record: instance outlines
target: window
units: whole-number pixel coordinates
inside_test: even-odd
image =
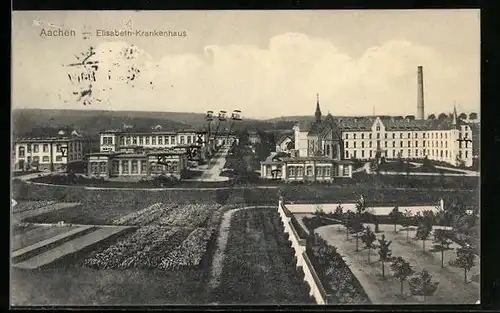
[[[459,158],[462,158],[462,151],[459,151]]]
[[[307,176],[312,176],[313,175],[312,168],[311,166],[307,166],[307,171],[306,169],[307,173]]]
[[[387,139],[388,138],[388,134],[386,132],[384,138]]]
[[[176,140],[175,136],[171,136],[170,139],[171,145],[175,145],[176,143],[176,142],[175,138]]]
[[[364,134],[361,134],[361,139],[364,139]]]
[[[40,157],[38,156],[34,156],[33,158],[33,162],[39,162],[40,161]]]
[[[191,136],[187,136],[187,144],[191,144]]]
[[[364,148],[364,142],[361,142],[361,147]]]
[[[145,143],[146,145],[150,145],[150,138],[148,135],[145,139]]]
[[[401,132],[400,134],[400,139],[404,138],[403,137],[403,134]]]
[[[21,147],[18,148],[18,155],[20,158],[24,158],[25,156],[25,148],[21,146]]]
[[[49,161],[49,156],[43,156],[42,161],[44,163],[48,163]]]
[[[347,150],[345,153],[345,158],[348,159],[349,157],[349,153]]]
[[[147,166],[147,162],[145,161],[141,161],[140,164],[140,169],[141,173],[146,173],[147,169],[146,164]]]
[[[55,159],[56,162],[61,162],[62,160],[62,156],[61,155],[57,155]]]
[[[153,136],[152,139],[151,145],[152,143],[152,145],[156,145],[156,136]]]
[[[419,148],[418,147],[418,141],[415,141],[415,147]]]
[[[127,174],[129,174],[129,164],[128,160],[122,160],[122,173]]]
[[[415,152],[415,157],[418,157],[418,149],[416,149]]]
[[[120,140],[120,145],[125,145],[125,137],[121,136],[120,135],[120,139],[119,142]]]
[[[384,143],[385,148],[387,148],[388,144],[386,140]]]
[[[378,124],[376,127],[376,131],[380,131],[380,127]]]
[[[411,133],[408,133],[408,138],[411,138]]]
[[[377,139],[380,139],[380,133],[377,133]]]
[[[347,141],[345,143],[345,147],[348,148],[349,148],[349,145]]]
[[[361,157],[364,158],[364,150],[361,150]]]
[[[348,166],[344,166],[343,169],[343,175],[345,176],[349,176],[349,168]]]
[[[353,145],[354,148],[356,148],[356,142],[354,142]]]
[[[395,143],[397,142],[393,141],[392,145],[393,149],[395,147]]]
[[[408,157],[412,156],[411,155],[411,149],[408,149]]]
[[[108,170],[107,172],[107,162],[100,162],[100,173],[107,174]]]
[[[408,147],[411,147],[411,141],[408,141]]]
[[[443,138],[443,134],[441,132],[440,134],[440,138],[442,139]]]
[[[49,147],[48,144],[43,144],[43,152],[48,152],[49,151]]]
[[[356,152],[358,151],[354,150],[353,153],[353,158],[356,158],[357,157],[357,153]]]
[[[56,152],[61,152],[61,144],[57,144],[56,147]]]
[[[445,141],[445,148],[447,148],[447,141]],[[467,142],[466,145],[467,147]]]
[[[465,148],[468,148],[468,143],[469,142],[465,141]]]
[[[400,141],[400,147],[403,147],[403,141]]]
[[[33,147],[33,151],[34,153],[38,153],[39,151],[39,145],[38,144],[34,144]]]
[[[348,136],[347,132],[345,135],[345,139],[349,139]]]
[[[372,150],[370,150],[369,153],[369,157],[372,158]]]
[[[395,133],[392,133],[392,139],[395,139]]]
[[[323,169],[320,167],[316,167],[316,171],[315,176],[318,177],[323,176]]]
[[[415,133],[415,138],[418,138],[418,133]]]
[[[129,135],[126,139],[126,145],[131,145],[131,138]]]
[[[139,136],[139,145],[143,145],[144,143],[144,137],[143,136]]]
[[[297,173],[297,177],[298,176],[302,177],[304,173],[303,172],[303,167],[297,167],[296,169]]]
[[[447,133],[445,133],[444,136],[445,139],[447,139]],[[467,133],[466,136],[467,138]]]
[[[443,155],[443,150],[441,150],[440,152],[440,156],[442,159]]]
[[[163,136],[158,136],[158,145],[163,145]]]
[[[445,156],[448,157],[448,151],[446,149],[445,154]]]
[[[137,174],[138,172],[138,161],[136,160],[132,160],[131,165],[131,170],[132,174]]]
[[[112,173],[115,174],[119,174],[119,162],[120,161],[114,160],[112,162]]]
[[[427,142],[423,141],[422,143],[424,148],[426,146],[425,143]]]
[[[134,136],[133,139],[133,145],[137,145],[137,137]]]
[[[371,149],[372,145],[372,141],[369,142],[369,146]]]
[[[468,151],[465,151],[465,158],[468,158]]]
[[[91,165],[91,170],[92,174],[98,174],[99,172],[99,167],[97,162],[92,162]]]
[[[395,155],[395,150],[392,150],[392,156],[394,159]]]
[[[32,161],[32,160],[31,156],[28,156],[27,158],[27,162],[29,165]]]
[[[369,137],[369,139],[372,139],[372,134],[370,132]]]
[[[167,145],[169,144],[169,137],[168,136],[164,136],[164,144]]]
[[[332,176],[331,175],[330,167],[325,167],[324,170],[324,175],[328,177]]]
[[[424,133],[422,134],[424,139],[426,138],[426,133]]]
[[[356,134],[353,134],[353,139],[356,139]]]
[[[185,143],[185,139],[184,136],[180,136],[180,143],[181,145]]]

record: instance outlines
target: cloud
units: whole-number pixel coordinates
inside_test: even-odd
[[[392,40],[368,49],[356,59],[326,39],[310,37],[300,33],[287,33],[270,38],[268,47],[263,48],[247,45],[207,46],[197,54],[169,54],[158,60],[153,60],[146,52],[135,46],[129,52],[132,57],[126,60],[123,52],[131,47],[125,42],[106,42],[96,48],[96,58],[100,61],[99,78],[93,87],[105,101],[91,104],[95,109],[106,109],[180,111],[191,111],[198,112],[240,109],[246,116],[271,117],[283,115],[312,114],[315,103],[316,93],[320,93],[323,110],[339,115],[370,114],[374,106],[379,114],[413,114],[416,108],[416,70],[418,65],[424,66],[424,75],[427,112],[438,110],[452,106],[454,99],[468,101],[474,98],[475,86],[471,86],[466,75],[471,69],[457,67],[433,49],[403,40]],[[43,92],[46,98],[54,89],[64,93],[66,98],[71,98],[71,91],[75,88],[68,82],[57,78],[54,82],[48,81],[30,90],[31,86],[25,86],[24,96]],[[133,83],[115,77],[126,77],[131,66],[141,70]],[[63,107],[52,95],[53,107]],[[113,80],[106,79],[108,72],[113,72]],[[79,104],[73,99],[68,102],[78,108]],[[60,68],[50,69],[55,76]],[[61,71],[60,77],[65,77],[65,73]],[[463,80],[457,83],[457,77]]]

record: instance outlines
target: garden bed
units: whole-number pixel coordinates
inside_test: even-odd
[[[222,272],[220,284],[211,295],[215,302],[223,304],[292,304],[304,303],[311,304],[316,302],[309,296],[309,287],[295,268],[296,261],[293,256],[294,252],[289,241],[283,231],[283,226],[276,210],[268,209],[251,209],[235,212],[231,221],[231,227],[229,233],[228,243],[222,267]]]

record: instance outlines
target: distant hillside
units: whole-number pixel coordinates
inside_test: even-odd
[[[207,128],[207,124],[204,113],[155,112],[129,111],[78,110],[27,109],[15,109],[12,113],[12,126],[14,135],[29,133],[34,129],[39,129],[48,127],[53,128],[60,128],[69,127],[90,135],[94,135],[101,131],[112,128],[121,129],[124,124],[133,125],[135,129],[147,130],[156,125],[161,125],[163,129],[202,128]],[[274,129],[278,126],[288,127],[290,123],[277,123],[269,121],[245,119],[234,124],[234,130],[248,129],[249,130],[269,130]],[[232,122],[227,121],[220,124],[220,129],[229,128]],[[212,125],[212,130],[216,129],[216,121]]]

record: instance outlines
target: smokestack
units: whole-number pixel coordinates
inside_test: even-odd
[[[422,66],[418,66],[417,71],[418,79],[417,77],[418,82],[417,91],[417,114],[416,119],[419,120],[423,120],[425,119],[424,112],[424,97],[423,76],[423,68]]]

